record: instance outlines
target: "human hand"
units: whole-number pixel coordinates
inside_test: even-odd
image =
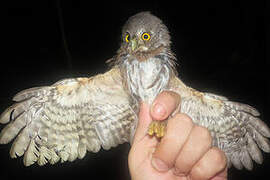
[[[211,147],[212,138],[209,132],[206,128],[196,125],[192,122],[191,118],[184,114],[176,114],[168,120],[166,133],[160,142],[154,137],[150,137],[147,133],[148,127],[152,120],[165,120],[172,114],[179,105],[180,99],[179,95],[171,92],[163,92],[154,101],[152,108],[150,108],[148,104],[142,103],[140,107],[139,119],[138,126],[136,131],[131,149],[129,153],[129,168],[132,179],[137,180],[151,179],[160,180],[164,179],[169,180],[175,179],[184,180],[192,179],[193,180],[202,179],[223,180],[227,179],[226,158],[224,153],[219,149],[215,147]],[[160,104],[160,109],[155,105]]]

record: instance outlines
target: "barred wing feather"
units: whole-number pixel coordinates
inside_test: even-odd
[[[180,94],[181,96],[181,112],[189,115],[196,124],[203,126],[209,129],[213,138],[213,145],[218,147],[224,151],[227,157],[228,164],[232,165],[238,169],[242,169],[244,167],[250,171],[253,167],[252,159],[257,163],[261,164],[263,160],[261,149],[265,152],[270,152],[270,143],[268,139],[270,136],[270,130],[266,124],[259,118],[259,112],[254,108],[248,105],[231,101],[224,97],[209,93],[202,93],[186,86],[177,78],[171,81],[170,89]]]
[[[130,98],[123,89],[121,78],[118,69],[112,69],[106,73],[88,78],[79,78],[62,80],[50,86],[38,87],[25,90],[17,94],[13,99],[16,103],[4,111],[0,117],[0,123],[9,123],[2,131],[0,135],[0,144],[7,144],[15,138],[10,151],[11,158],[24,155],[24,164],[28,166],[36,162],[40,165],[44,165],[48,162],[53,164],[59,161],[72,161],[78,158],[83,158],[87,151],[97,152],[101,147],[108,149],[122,143],[129,141],[130,137],[130,127],[135,117],[135,115],[130,106]]]

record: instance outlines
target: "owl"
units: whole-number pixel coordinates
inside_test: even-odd
[[[138,120],[137,114],[140,100],[151,104],[157,95],[163,91],[172,91],[180,95],[181,101],[179,112],[189,115],[196,124],[207,128],[211,133],[213,140],[212,144],[225,152],[229,165],[240,169],[245,168],[249,170],[253,169],[253,161],[260,164],[263,160],[261,151],[270,152],[270,145],[269,141],[270,131],[266,124],[259,119],[259,112],[254,108],[248,105],[231,101],[225,97],[205,92],[201,92],[187,86],[179,79],[176,69],[176,58],[171,49],[171,43],[169,31],[160,19],[149,12],[141,12],[129,18],[122,29],[121,45],[115,56],[109,60],[111,69],[104,73],[89,77],[67,79],[61,80],[50,86],[36,87],[24,90],[15,95],[13,99],[15,103],[1,114],[0,123],[7,124],[0,133],[0,144],[6,144],[13,141],[9,154],[13,158],[23,156],[24,165],[29,166],[36,162],[41,166],[47,163],[54,164],[58,162],[72,161],[84,158],[87,152],[97,152],[102,148],[107,150],[120,144],[132,141]],[[166,133],[165,123],[152,122],[148,130],[149,135],[161,137]]]

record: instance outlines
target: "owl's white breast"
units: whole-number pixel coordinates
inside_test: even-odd
[[[131,94],[143,101],[150,103],[153,101],[157,94],[167,87],[169,81],[170,75],[170,69],[166,63],[164,63],[162,59],[155,57],[151,57],[153,58],[150,58],[145,61],[139,61],[135,59],[130,58],[124,62],[124,66],[126,75],[128,88]]]

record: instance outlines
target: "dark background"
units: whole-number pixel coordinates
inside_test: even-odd
[[[103,72],[108,69],[105,61],[114,55],[120,44],[120,34],[122,26],[129,16],[144,10],[150,11],[162,19],[171,32],[173,47],[178,59],[178,69],[180,78],[188,85],[200,90],[215,93],[226,96],[233,100],[247,103],[257,108],[261,113],[261,118],[270,126],[269,99],[269,56],[267,44],[267,21],[267,1],[196,1],[180,2],[176,1],[152,2],[148,1],[140,2],[129,1],[116,3],[85,1],[17,1],[11,0],[7,3],[1,2],[1,10],[4,15],[1,24],[1,42],[2,46],[0,80],[1,84],[0,105],[0,112],[12,104],[11,100],[13,95],[19,91],[31,87],[51,84],[61,79],[82,76],[88,76]],[[100,179],[108,178],[113,179],[129,179],[127,157],[130,145],[125,144],[108,151],[101,150],[98,154],[88,153],[84,159],[53,166],[49,165],[42,167],[35,165],[25,168],[22,163],[22,158],[12,159],[8,155],[10,145],[0,145],[0,159],[1,179],[15,179],[22,178],[33,179],[42,178],[57,179],[65,177],[75,178]],[[270,155],[264,153],[264,165],[255,165],[253,171],[229,169],[229,179],[250,179],[270,177]],[[65,50],[62,28],[64,29],[66,42],[70,55]],[[59,20],[59,11],[63,19],[62,24]]]

